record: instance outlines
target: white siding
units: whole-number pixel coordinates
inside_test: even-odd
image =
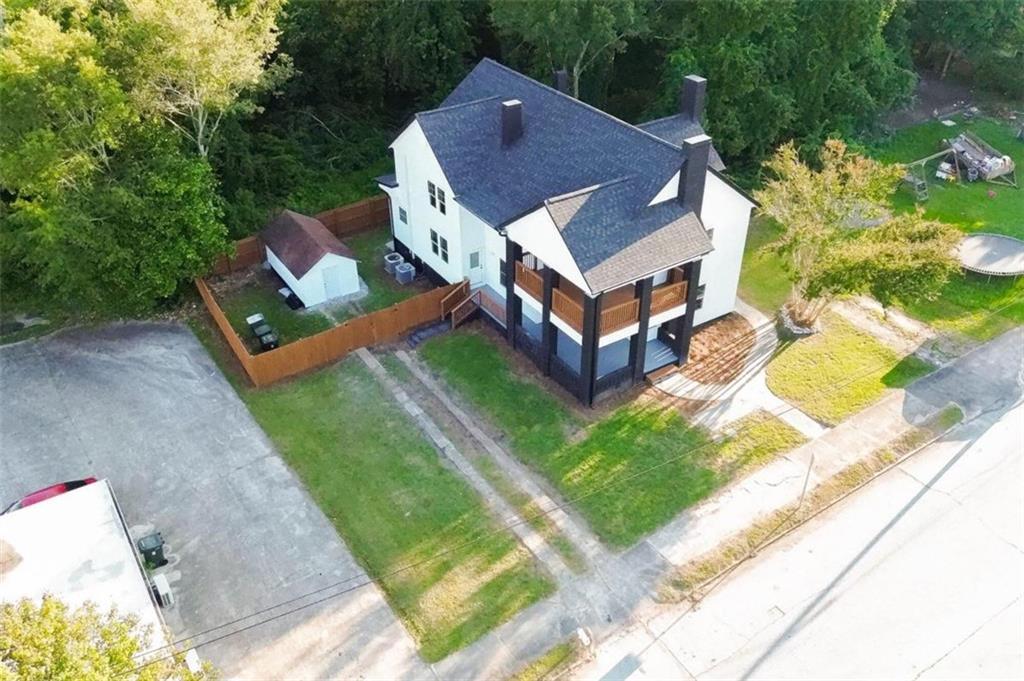
[[[449,282],[457,282],[468,274],[468,254],[463,247],[460,219],[463,212],[457,204],[450,186],[418,123],[414,120],[392,144],[398,188],[388,194],[392,197],[393,223],[396,229],[395,234],[412,252]],[[446,213],[442,214],[437,208],[430,205],[428,193],[428,180],[445,192],[446,200]],[[448,263],[443,262],[439,254],[435,256],[431,247],[430,233],[432,229],[448,241]],[[398,207],[407,209],[408,225],[403,225],[398,219]]]
[[[565,278],[585,292],[591,292],[556,226],[546,208],[542,207],[511,223],[507,229],[508,236],[515,242],[521,245],[524,251],[535,255]]]
[[[278,273],[288,286],[299,298],[305,306],[309,307],[323,303],[327,300],[326,290],[324,280],[324,269],[337,266],[342,268],[342,277],[343,295],[357,292],[360,288],[356,260],[332,254],[327,254],[300,279],[297,279],[268,247],[266,253],[269,264]]]
[[[698,325],[734,311],[740,272],[752,205],[746,198],[712,173],[708,173],[702,212],[702,221],[708,230],[713,230],[712,238],[714,250],[703,259],[700,281],[707,286],[703,306],[693,315]]]
[[[484,282],[502,296],[505,296],[505,287],[501,282],[501,264],[505,257],[507,239],[499,234],[496,230],[489,228],[484,231],[484,242],[485,246],[484,263],[485,270],[484,277]]]

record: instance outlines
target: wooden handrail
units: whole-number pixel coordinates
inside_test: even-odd
[[[671,284],[667,284],[653,288],[651,299],[651,314],[656,314],[681,305],[686,302],[687,286],[687,281]]]
[[[602,335],[627,327],[638,322],[639,316],[639,299],[633,299],[608,308],[602,311],[601,318],[601,326],[600,331]]]
[[[445,317],[463,302],[468,294],[469,282],[467,279],[463,279],[455,289],[454,289],[440,301],[441,313],[441,319]],[[462,296],[449,308],[448,303],[452,298],[457,296]]]
[[[552,292],[552,312],[568,324],[578,332],[582,332],[583,324],[583,312],[582,307],[559,289],[555,288]]]
[[[539,301],[543,299],[543,280],[540,274],[535,271],[528,268],[521,262],[515,262],[515,280],[518,285],[532,296]]]

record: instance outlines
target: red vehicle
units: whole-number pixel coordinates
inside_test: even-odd
[[[81,480],[69,481],[52,485],[29,494],[7,507],[1,514],[5,514],[40,502],[53,497],[58,496],[66,492],[97,482],[97,478],[93,477],[88,477]]]

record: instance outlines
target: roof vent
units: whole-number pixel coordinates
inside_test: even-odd
[[[523,131],[523,123],[522,102],[517,99],[502,101],[501,116],[502,145],[506,146],[511,144],[518,140],[522,135]]]
[[[567,70],[563,69],[553,70],[553,87],[560,92],[564,94],[569,94],[569,79]]]
[[[692,210],[700,218],[701,214],[711,142],[711,138],[706,135],[698,135],[683,140],[683,148],[685,155],[685,159],[680,170],[677,198],[681,205]]]
[[[699,123],[703,112],[707,82],[705,78],[695,75],[689,75],[684,78],[680,94],[680,114],[690,120]]]

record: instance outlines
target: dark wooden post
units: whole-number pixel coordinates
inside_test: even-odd
[[[644,377],[644,367],[646,354],[647,340],[650,318],[650,313],[653,283],[653,276],[639,281],[635,285],[635,295],[639,300],[639,324],[637,334],[633,337],[630,347],[630,365],[633,369],[633,379],[634,383],[642,381]]]
[[[684,271],[686,275],[687,287],[687,295],[686,310],[676,333],[676,346],[674,350],[678,353],[677,366],[683,366],[687,361],[693,329],[693,325],[698,293],[701,265],[701,261],[697,260],[684,265]]]
[[[543,270],[542,325],[541,359],[543,375],[550,375],[552,355],[555,349],[556,335],[556,328],[551,322],[551,308],[554,288],[557,283],[558,275],[552,268],[546,266]]]
[[[522,247],[506,236],[506,254],[505,263],[506,285],[506,330],[509,343],[515,348],[516,344],[516,330],[521,321],[521,308],[522,302],[515,292],[515,279],[516,263],[522,260]]]
[[[588,406],[592,406],[595,392],[596,374],[602,301],[602,294],[598,294],[594,299],[584,295],[583,306],[583,320],[579,396],[581,401]]]

